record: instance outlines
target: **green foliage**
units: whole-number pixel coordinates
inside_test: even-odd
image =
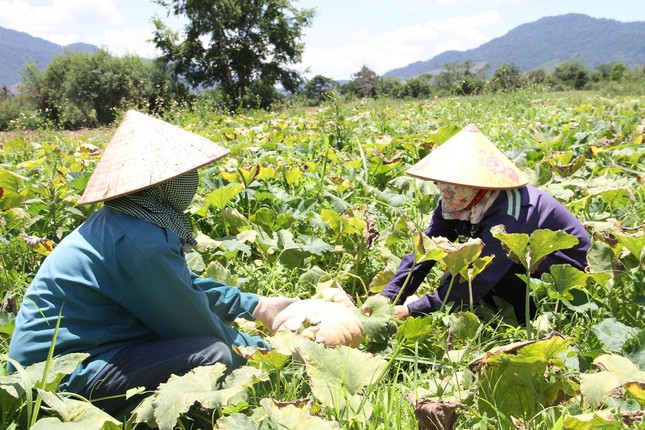
[[[31,426],[144,429],[147,422],[158,428],[286,428],[416,429],[418,406],[426,401],[457,402],[455,429],[529,428],[623,428],[642,411],[640,380],[624,381],[620,365],[640,376],[645,360],[643,233],[645,217],[643,100],[633,96],[612,98],[589,92],[549,93],[526,89],[518,92],[407,101],[388,99],[347,101],[334,92],[315,113],[250,111],[234,115],[223,114],[214,99],[202,98],[189,109],[175,105],[164,118],[230,148],[231,155],[200,171],[200,190],[190,209],[199,244],[187,257],[193,270],[257,294],[311,297],[323,283],[342,287],[356,301],[365,334],[359,349],[324,349],[317,345],[304,346],[294,333],[261,334],[274,349],[237,349],[249,363],[230,379],[211,368],[176,377],[149,393],[145,408],[118,424],[82,399],[57,392],[57,384],[34,385],[46,371],[43,364],[26,380],[18,374],[0,375],[0,427],[21,429]],[[498,315],[481,305],[468,312],[437,312],[424,317],[396,320],[387,299],[373,295],[391,278],[403,254],[416,251],[416,258],[438,261],[417,294],[434,291],[438,279],[447,269],[468,280],[487,268],[476,242],[460,247],[447,241],[429,240],[416,226],[427,226],[438,198],[433,184],[406,177],[406,169],[470,121],[474,123],[530,176],[531,182],[555,196],[582,220],[594,239],[585,272],[565,265],[552,266],[542,279],[528,278],[538,308],[531,343],[524,328],[505,316],[502,303]],[[17,307],[44,254],[97,208],[74,205],[112,129],[67,133],[46,129],[36,133],[14,133],[0,144],[0,278],[3,307],[0,311],[0,355],[5,359]],[[513,247],[529,268],[568,239],[556,231],[521,238]],[[600,398],[609,386],[592,381],[618,380],[610,397],[592,405],[577,383]],[[62,371],[52,363],[49,382],[74,369],[73,362]],[[242,330],[257,334],[261,327],[239,323]],[[544,337],[553,329],[563,334]],[[479,371],[472,363],[485,363]]]
[[[149,111],[163,111],[172,100],[180,101],[187,96],[186,89],[174,79],[162,62],[145,60],[137,56],[114,57],[105,51],[98,50],[90,54],[69,51],[63,56],[57,56],[49,64],[45,70],[40,70],[33,64],[26,66],[22,91],[36,107],[39,115],[46,121],[61,128],[72,129],[112,124],[121,108],[133,107]]]
[[[325,77],[321,75],[317,75],[305,83],[303,91],[305,96],[307,99],[309,104],[318,105],[327,99],[329,93],[336,90],[339,86],[337,82],[330,78]]]
[[[377,74],[366,66],[363,66],[359,71],[353,74],[350,81],[342,87],[342,92],[351,94],[363,98],[372,98],[377,96],[377,87],[379,79]]]
[[[186,17],[188,21],[182,37],[168,28],[158,17],[154,19],[155,27],[154,43],[163,53],[164,60],[173,64],[176,72],[195,87],[209,87],[218,84],[226,97],[226,106],[231,109],[246,107],[269,107],[275,95],[274,84],[280,84],[285,90],[293,92],[300,86],[300,75],[289,67],[300,62],[304,47],[300,41],[303,28],[309,26],[314,14],[313,9],[297,9],[289,1],[275,0],[256,2],[173,0],[174,1],[159,0],[155,1],[167,9],[169,14]]]

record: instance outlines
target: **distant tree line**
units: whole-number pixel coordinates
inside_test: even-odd
[[[621,63],[604,64],[591,71],[579,62],[567,62],[557,65],[552,72],[540,69],[523,72],[515,65],[511,64],[499,66],[490,77],[486,74],[486,67],[476,67],[471,61],[446,64],[441,70],[405,80],[388,77],[380,78],[375,72],[364,66],[352,76],[349,82],[342,84],[320,75],[316,76],[305,84],[303,93],[310,104],[320,104],[331,90],[349,97],[362,98],[390,97],[400,99],[407,99],[463,95],[476,95],[488,92],[510,92],[530,88],[537,88],[547,91],[557,91],[598,89],[614,84],[634,84],[645,90],[645,67],[633,70]]]
[[[241,2],[210,0],[154,0],[171,14],[188,18],[182,36],[171,30],[158,18],[154,19],[156,29],[153,40],[162,55],[153,61],[134,56],[116,57],[101,49],[93,53],[69,52],[57,57],[42,71],[33,64],[26,66],[18,95],[0,87],[0,129],[56,127],[70,129],[110,125],[121,110],[132,108],[160,115],[177,106],[189,109],[206,101],[209,106],[230,112],[252,109],[271,109],[285,102],[319,106],[332,95],[349,99],[386,97],[400,99],[476,95],[488,92],[510,92],[532,87],[556,91],[594,89],[613,85],[644,89],[645,85],[645,67],[633,71],[621,63],[605,64],[592,71],[576,61],[557,65],[552,72],[541,69],[524,73],[514,64],[502,65],[488,75],[486,68],[469,61],[447,64],[438,71],[403,80],[390,77],[381,77],[364,65],[347,83],[341,83],[319,74],[308,81],[292,67],[301,62],[304,46],[300,40],[303,28],[309,26],[314,15],[313,9],[297,9],[288,0],[264,0],[260,2]]]

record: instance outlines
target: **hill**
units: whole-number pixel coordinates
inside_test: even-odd
[[[82,43],[77,43],[65,46],[63,46],[50,42],[44,39],[32,36],[26,33],[0,27],[0,87],[5,86],[12,86],[21,80],[21,71],[24,71],[24,63],[33,63],[37,64],[39,68],[45,68],[56,55],[64,54],[65,50],[88,52],[92,52],[98,49],[96,46]]]
[[[602,64],[620,62],[630,67],[645,65],[645,22],[623,22],[607,19],[599,19],[580,14],[567,14],[558,16],[543,18],[531,23],[520,25],[503,36],[494,39],[474,49],[463,51],[447,51],[436,56],[429,60],[416,62],[404,67],[389,71],[382,76],[404,79],[439,70],[446,64],[454,62],[462,63],[467,60],[477,63],[490,64],[487,72],[491,73],[503,64],[514,64],[524,71],[543,68],[551,72],[558,63],[575,60],[592,69]]]

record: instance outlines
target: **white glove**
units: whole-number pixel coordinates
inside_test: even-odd
[[[279,313],[293,303],[301,300],[297,298],[289,298],[280,296],[276,297],[266,297],[260,296],[258,303],[252,314],[253,318],[261,322],[266,327],[270,329],[273,327],[274,320]]]
[[[291,304],[276,316],[273,322],[273,331],[288,329],[317,342],[330,346],[346,345],[352,347],[357,347],[361,344],[363,329],[362,324],[356,314],[344,304],[326,301],[321,299],[310,299],[299,301]],[[306,325],[307,320],[310,325]]]

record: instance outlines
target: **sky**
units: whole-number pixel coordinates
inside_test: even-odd
[[[417,61],[425,61],[447,50],[466,50],[474,48],[503,35],[519,25],[536,21],[542,17],[576,13],[626,22],[645,21],[645,3],[641,0],[291,0],[297,8],[315,8],[316,13],[311,26],[304,29],[303,41],[305,45],[302,64],[293,66],[308,78],[318,75],[340,80],[349,79],[365,65],[380,75]],[[149,0],[0,0],[0,26],[30,34],[64,46],[76,42],[90,43],[105,49],[114,55],[136,54],[150,59],[159,54],[151,42],[154,27],[151,20],[155,14],[170,27],[180,32],[184,23],[179,19],[168,15],[166,9]]]

